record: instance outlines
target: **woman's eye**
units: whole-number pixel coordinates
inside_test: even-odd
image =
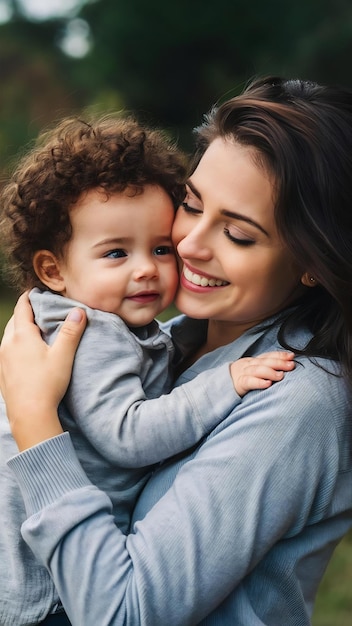
[[[104,255],[105,258],[111,258],[115,259],[125,257],[127,256],[127,253],[122,249],[115,249],[110,251],[105,254]]]
[[[174,250],[172,246],[162,245],[164,246],[159,246],[154,249],[153,254],[158,256],[160,255],[164,255],[173,254],[174,252]]]
[[[181,205],[186,213],[197,215],[201,213],[201,210],[191,206],[185,201],[181,203]]]
[[[225,228],[224,231],[229,240],[238,245],[243,246],[250,246],[255,244],[255,241],[251,239],[242,238],[236,237],[232,234],[230,232],[228,228]]]

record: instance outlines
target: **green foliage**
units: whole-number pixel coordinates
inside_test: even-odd
[[[68,114],[75,105],[75,100],[70,97],[68,90],[69,86],[65,72],[67,60],[57,54],[52,42],[56,31],[49,27],[50,37],[44,24],[31,24],[20,20],[0,26],[0,72],[1,94],[0,131],[0,162],[2,170],[7,169],[14,158],[38,133],[46,125],[56,116]]]
[[[349,533],[338,546],[330,563],[319,590],[313,620],[313,626],[350,626],[352,615],[352,595],[351,591],[352,569],[352,530]]]
[[[11,316],[15,302],[15,295],[6,293],[5,290],[1,290],[0,305],[0,337],[2,337],[4,327]]]
[[[0,116],[0,156],[4,162],[53,118],[88,106],[123,107],[134,110],[172,131],[187,149],[191,147],[190,130],[214,102],[228,95],[237,93],[250,78],[258,74],[276,73],[329,82],[352,83],[352,68],[349,61],[352,51],[352,4],[346,0],[297,0],[293,3],[284,3],[280,0],[250,0],[198,0],[167,3],[163,0],[97,0],[85,1],[77,16],[87,21],[91,31],[92,49],[83,59],[67,58],[57,45],[69,19],[52,19],[42,23],[25,20],[17,8],[13,20],[0,26],[0,73],[2,88],[2,104]],[[8,0],[15,8],[18,2]]]
[[[127,107],[147,112],[164,125],[175,129],[185,138],[189,129],[199,122],[202,114],[217,100],[226,94],[238,92],[246,81],[255,74],[280,73],[333,82],[352,82],[352,72],[349,61],[352,43],[352,7],[347,1],[315,0],[284,3],[280,0],[271,0],[265,3],[260,0],[219,0],[215,2],[200,0],[166,3],[162,0],[130,0],[123,2],[112,0],[100,0],[83,7],[81,14],[91,26],[94,45],[89,55],[76,67],[89,80],[88,67],[94,72],[101,84],[108,84],[124,94]]]

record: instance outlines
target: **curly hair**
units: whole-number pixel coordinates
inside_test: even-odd
[[[170,197],[176,210],[184,197],[184,183],[187,171],[185,157],[167,137],[163,131],[144,127],[131,116],[124,117],[119,114],[111,114],[103,117],[91,118],[86,121],[76,118],[65,118],[54,128],[40,134],[33,148],[21,159],[10,180],[3,189],[1,195],[1,216],[0,227],[8,277],[16,288],[25,289],[42,285],[35,273],[32,264],[33,255],[40,249],[49,249],[59,257],[71,237],[70,210],[82,194],[94,188],[101,189],[108,197],[114,193],[121,193],[127,190],[129,194],[141,194],[146,185],[156,185],[162,187]]]

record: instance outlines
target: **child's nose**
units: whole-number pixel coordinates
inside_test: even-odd
[[[139,261],[136,265],[134,272],[134,279],[137,280],[157,278],[158,276],[158,272],[156,263],[153,257],[145,257]]]

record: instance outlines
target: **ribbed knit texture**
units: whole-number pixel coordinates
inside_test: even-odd
[[[18,456],[11,463],[32,514],[23,526],[24,537],[36,555],[50,570],[73,626],[192,626],[308,626],[317,588],[334,546],[352,524],[352,443],[351,395],[341,378],[332,375],[306,359],[299,359],[295,370],[267,390],[251,392],[201,444],[189,454],[161,466],[153,475],[142,492],[135,512],[133,531],[127,538],[114,524],[110,503],[106,495],[84,481],[66,434]],[[180,378],[180,383],[216,365],[224,364],[244,353],[250,355],[278,348],[274,328],[266,332],[248,333],[232,344],[205,356]],[[43,467],[38,477],[32,473],[32,456]],[[187,342],[187,322],[181,320],[182,332]],[[304,332],[295,337],[300,344],[308,338]],[[324,366],[336,371],[334,364],[323,361]],[[43,490],[43,475],[47,485]]]

